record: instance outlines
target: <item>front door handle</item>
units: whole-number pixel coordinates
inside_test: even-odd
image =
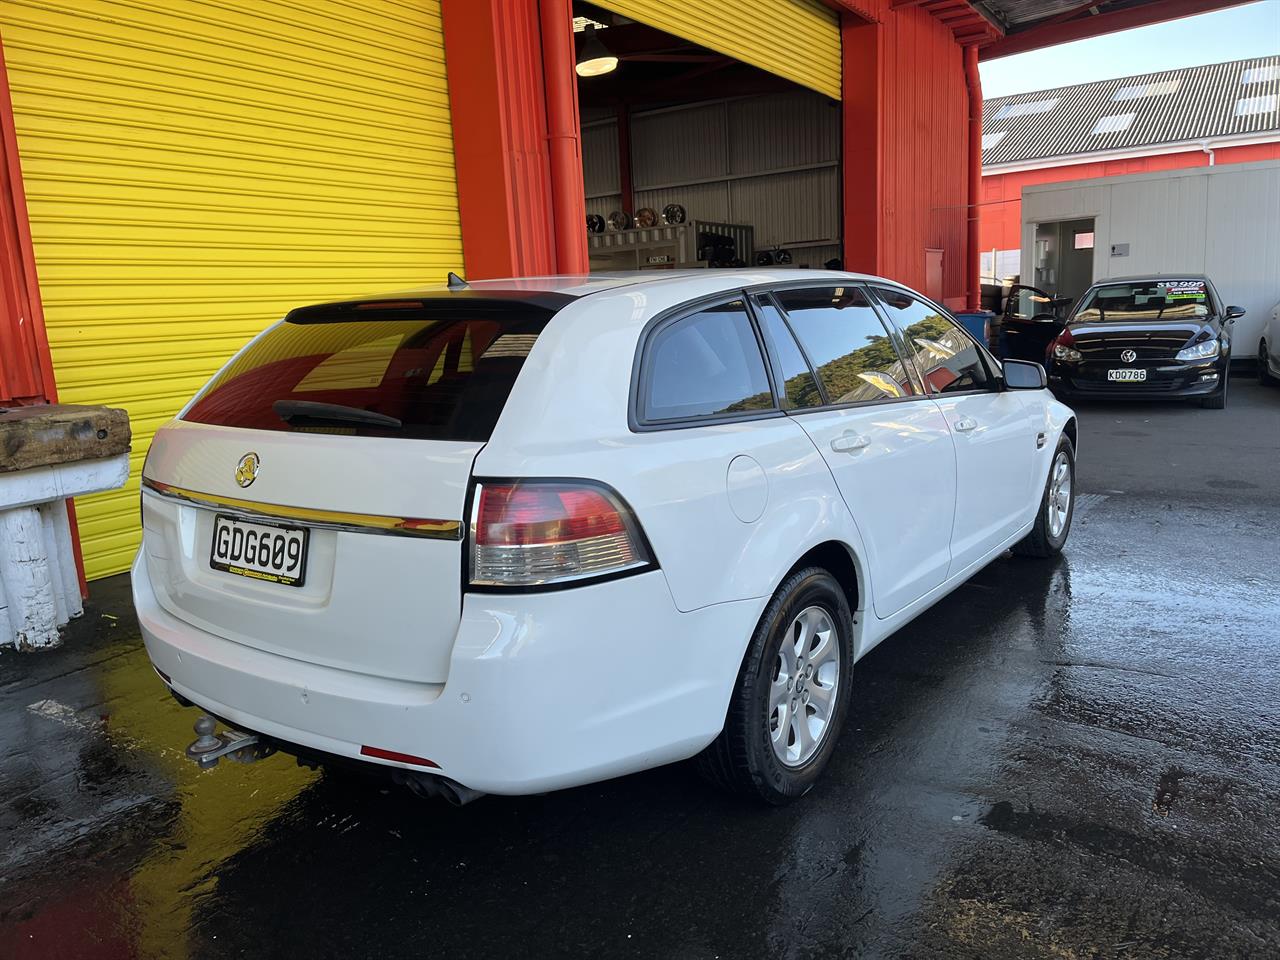
[[[869,446],[871,441],[867,436],[851,432],[847,432],[832,440],[830,444],[832,450],[836,452],[843,452],[852,453],[864,449]]]
[[[963,417],[955,422],[953,426],[956,431],[964,432],[973,430],[978,426],[977,421],[969,417]]]

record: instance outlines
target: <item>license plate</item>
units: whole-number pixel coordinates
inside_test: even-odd
[[[1110,381],[1141,382],[1146,380],[1147,376],[1147,370],[1134,368],[1126,368],[1122,369],[1112,369],[1107,371],[1107,379]]]
[[[224,515],[215,515],[210,560],[211,568],[252,579],[296,587],[303,587],[304,581],[309,530],[302,528],[246,520]]]

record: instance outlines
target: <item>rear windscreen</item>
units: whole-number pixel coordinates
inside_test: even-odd
[[[321,315],[281,322],[241,352],[199,395],[183,419],[203,423],[262,430],[421,439],[487,441],[526,357],[551,316],[550,310],[509,303],[491,311],[471,303],[461,316],[441,315],[441,309],[416,309],[393,303],[388,310],[373,304],[344,309],[337,320]]]

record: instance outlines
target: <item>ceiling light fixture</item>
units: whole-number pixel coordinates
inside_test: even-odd
[[[577,57],[576,72],[580,77],[593,77],[611,72],[618,67],[618,57],[611,54],[598,37],[594,26],[588,25],[584,31],[584,40]]]

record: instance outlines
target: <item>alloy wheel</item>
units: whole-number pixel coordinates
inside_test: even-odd
[[[815,605],[803,609],[787,628],[779,651],[769,694],[769,731],[776,758],[788,768],[804,765],[818,751],[831,729],[840,675],[840,643],[833,616],[823,607]]]
[[[1054,461],[1051,477],[1047,507],[1047,523],[1050,535],[1056,540],[1065,530],[1071,506],[1072,484],[1072,473],[1070,459],[1065,451],[1059,451]]]

